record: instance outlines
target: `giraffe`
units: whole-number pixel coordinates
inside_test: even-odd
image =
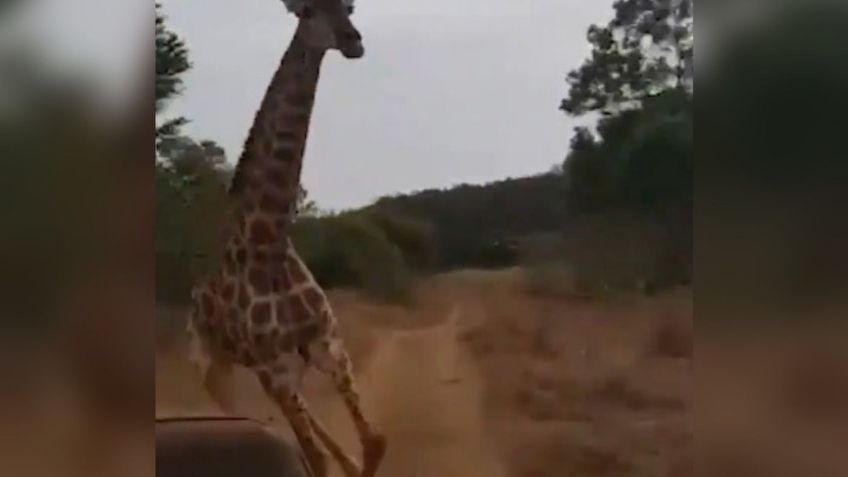
[[[373,477],[386,451],[386,438],[364,417],[353,377],[352,364],[339,335],[335,316],[326,296],[296,252],[289,237],[300,180],[302,162],[321,64],[327,50],[338,50],[345,58],[356,59],[364,55],[360,34],[349,19],[353,11],[350,0],[311,0],[299,3],[292,9],[298,18],[297,29],[258,109],[228,191],[235,206],[226,236],[226,244],[220,267],[192,287],[192,308],[188,325],[192,361],[199,367],[206,389],[225,413],[233,414],[232,367],[241,365],[254,371],[267,395],[276,403],[292,428],[312,473],[317,477],[327,476],[327,457],[319,441],[339,464],[346,477]],[[304,372],[313,367],[330,375],[353,421],[362,447],[362,465],[347,455],[310,412],[299,390]]]

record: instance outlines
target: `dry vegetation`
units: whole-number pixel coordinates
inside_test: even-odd
[[[691,419],[692,331],[691,294],[687,291],[602,303],[529,293],[523,271],[514,270],[498,272],[457,272],[433,278],[420,286],[410,308],[371,304],[349,291],[332,294],[348,344],[357,363],[366,404],[392,441],[383,475],[544,477],[575,476],[693,476]],[[172,354],[173,342],[160,352],[156,408],[161,413],[185,412],[206,404],[181,360]],[[355,441],[325,382],[310,378],[307,394],[320,416],[354,450]],[[241,407],[246,413],[264,418],[275,413],[245,376]]]

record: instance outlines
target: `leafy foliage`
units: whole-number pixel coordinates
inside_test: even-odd
[[[361,214],[343,214],[335,216],[316,218],[309,217],[299,221],[293,231],[293,241],[298,251],[321,285],[327,287],[358,287],[378,298],[392,300],[402,300],[407,298],[411,278],[399,247],[395,244],[377,227]]]
[[[641,109],[629,110],[600,120],[597,138],[588,129],[578,129],[572,140],[572,150],[563,165],[564,174],[569,185],[566,199],[573,213],[597,213],[613,208],[633,208],[647,210],[657,210],[666,206],[687,204],[692,201],[694,148],[693,135],[693,109],[692,98],[685,90],[675,89],[646,99]]]
[[[558,230],[565,224],[565,184],[560,175],[551,173],[532,177],[504,180],[485,185],[463,185],[443,190],[427,190],[407,195],[380,198],[370,209],[397,217],[407,217],[429,224],[435,244],[435,264],[437,268],[506,266],[516,264],[517,258],[514,242],[518,237],[541,230]]]
[[[191,68],[188,56],[188,50],[184,41],[174,32],[167,28],[164,15],[160,13],[161,4],[155,4],[156,11],[155,22],[155,52],[156,66],[155,87],[156,109],[160,110],[168,100],[179,94],[182,90],[183,82],[180,76]]]
[[[222,149],[213,142],[207,141],[197,144],[186,137],[178,140],[167,141],[162,145],[163,155],[168,159],[156,165],[156,250],[157,272],[157,299],[163,302],[181,302],[187,299],[189,290],[194,280],[214,267],[220,254],[222,233],[230,208],[230,202],[225,189],[232,171],[225,160]]]
[[[578,68],[570,72],[566,79],[570,87],[568,97],[561,102],[561,109],[570,114],[580,115],[594,110],[609,114],[638,104],[642,98],[676,87],[690,87],[692,83],[694,41],[692,16],[693,10],[693,0],[618,0],[614,3],[615,17],[606,25],[593,25],[588,29],[587,38],[592,46],[591,56]]]
[[[182,75],[191,68],[188,50],[184,40],[174,32],[167,28],[164,15],[160,12],[161,4],[156,3],[155,28],[155,108],[157,113],[163,110],[167,102],[182,92],[183,84]],[[179,128],[188,121],[183,116],[167,120],[156,129],[157,142],[164,137],[174,137],[179,135]]]

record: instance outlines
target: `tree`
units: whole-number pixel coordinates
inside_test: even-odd
[[[308,199],[308,192],[300,183],[298,186],[298,190],[296,206],[296,214],[300,217],[314,217],[320,215],[322,212],[315,201]]]
[[[216,263],[221,246],[220,239],[231,203],[226,190],[233,170],[226,160],[224,150],[213,141],[196,142],[184,136],[161,140],[159,151],[163,159],[156,164],[156,231],[157,297],[161,302],[181,303],[188,299],[188,289],[198,276],[210,270]]]
[[[692,96],[678,88],[644,99],[641,107],[604,117],[599,121],[597,137],[586,128],[578,128],[571,141],[571,151],[562,166],[568,185],[566,200],[572,213],[598,213],[614,208],[624,208],[656,213],[669,207],[687,204],[692,201],[694,157]]]
[[[160,12],[161,4],[155,3],[155,58],[156,62],[155,85],[155,91],[156,113],[161,112],[169,101],[182,92],[183,82],[181,75],[191,68],[187,48],[183,39],[165,26],[165,16]],[[178,136],[180,126],[188,123],[184,117],[176,117],[164,121],[156,130],[157,143],[161,138]]]
[[[614,3],[615,17],[605,26],[591,25],[586,36],[592,47],[591,57],[578,68],[569,73],[566,80],[570,87],[568,97],[561,102],[560,109],[571,115],[581,115],[595,110],[607,115],[638,105],[643,98],[674,88],[692,88],[694,38],[692,16],[693,0],[619,0]]]

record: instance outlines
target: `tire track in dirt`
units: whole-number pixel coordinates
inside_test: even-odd
[[[377,339],[378,346],[359,378],[366,412],[374,418],[389,440],[389,450],[380,472],[383,476],[414,477],[499,477],[506,475],[496,453],[488,440],[482,408],[482,382],[474,361],[458,341],[459,311],[455,309],[444,323],[432,327],[412,330],[380,330]],[[346,412],[335,394],[321,386],[322,390],[309,394],[310,402],[329,428],[353,455],[359,455],[359,447]]]

